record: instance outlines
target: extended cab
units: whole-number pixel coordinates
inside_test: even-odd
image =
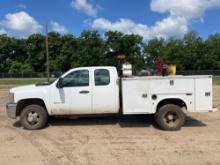
[[[20,117],[21,124],[27,129],[39,129],[44,127],[47,122],[48,116],[77,116],[105,114],[116,115],[120,114],[124,115],[145,114],[155,114],[156,121],[161,128],[165,130],[179,130],[184,123],[186,111],[191,112],[205,112],[212,111],[212,76],[172,76],[162,77],[158,76],[146,77],[125,77],[119,78],[115,67],[82,67],[69,70],[51,84],[40,84],[24,86],[10,89],[9,95],[10,99],[9,103],[6,106],[6,110],[9,117],[14,119]]]

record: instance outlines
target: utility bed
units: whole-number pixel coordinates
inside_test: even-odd
[[[136,77],[122,78],[122,102],[123,114],[153,114],[157,111],[157,106],[162,100],[167,99],[178,99],[183,100],[186,107],[189,112],[207,112],[212,110],[213,105],[212,100],[213,95],[212,86],[212,76],[208,75],[203,76],[172,76],[162,77],[158,76],[148,77]]]

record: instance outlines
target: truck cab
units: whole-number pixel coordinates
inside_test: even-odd
[[[104,114],[119,113],[119,88],[117,71],[115,67],[86,67],[84,68],[79,68],[71,70],[62,76],[49,87],[50,113],[52,115],[66,115],[89,114]]]

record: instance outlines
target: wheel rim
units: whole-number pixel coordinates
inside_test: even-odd
[[[164,123],[169,126],[176,126],[179,122],[180,121],[179,117],[177,113],[173,111],[169,111],[165,114],[164,119]]]
[[[28,124],[33,125],[37,125],[39,122],[40,117],[38,113],[34,111],[29,112],[27,115],[27,119],[26,117]]]

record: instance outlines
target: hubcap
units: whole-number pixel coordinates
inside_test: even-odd
[[[39,121],[39,114],[36,112],[29,112],[27,115],[27,120],[29,124],[34,125],[38,123]]]
[[[166,113],[164,117],[164,120],[166,124],[170,125],[174,125],[178,123],[179,119],[178,115],[177,114],[177,113],[169,111],[169,112]]]

